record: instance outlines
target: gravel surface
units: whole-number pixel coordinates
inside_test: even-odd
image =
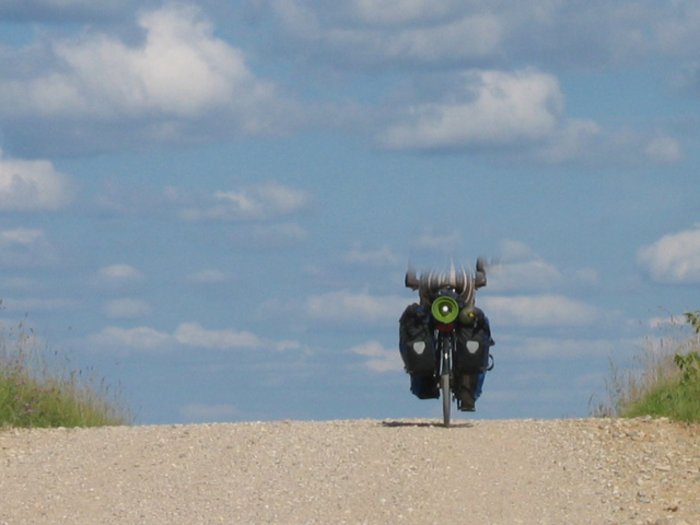
[[[313,422],[288,421],[176,426],[143,426],[90,429],[0,430],[0,524],[62,524],[329,523],[426,524],[700,524],[700,426],[684,426],[664,420],[571,419],[553,420],[458,421],[449,430],[425,420],[372,420]]]

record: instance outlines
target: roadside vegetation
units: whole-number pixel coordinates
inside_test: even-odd
[[[700,311],[685,313],[685,321],[692,327],[693,335],[677,338],[664,338],[657,342],[650,344],[641,360],[641,371],[622,373],[613,365],[610,379],[607,384],[608,388],[609,402],[594,409],[592,414],[599,416],[635,417],[649,415],[657,417],[667,417],[674,420],[689,422],[700,422]]]
[[[20,322],[18,328],[7,331],[0,326],[0,428],[15,427],[87,427],[128,424],[131,419],[129,413],[119,401],[118,396],[104,381],[78,370],[69,370],[65,363],[61,363],[58,355],[49,355],[39,347],[38,338]]]

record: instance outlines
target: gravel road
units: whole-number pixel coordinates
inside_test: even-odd
[[[571,419],[551,420],[458,421],[449,430],[423,420],[372,420],[313,422],[288,421],[176,426],[143,426],[90,429],[0,430],[0,524],[150,524],[241,523],[504,524],[700,524],[700,426],[684,426],[664,420]]]

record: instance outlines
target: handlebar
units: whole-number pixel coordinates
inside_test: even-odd
[[[449,272],[445,273],[441,273],[432,271],[421,273],[419,277],[414,268],[409,268],[405,275],[405,286],[413,290],[420,290],[420,296],[427,296],[446,286],[454,288],[457,293],[467,301],[471,300],[476,289],[486,286],[487,281],[486,276],[486,263],[483,258],[478,258],[476,264],[476,270],[473,276],[462,267],[457,269],[452,265]]]

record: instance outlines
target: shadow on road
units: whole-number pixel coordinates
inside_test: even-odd
[[[445,428],[439,421],[422,421],[400,420],[386,420],[381,422],[381,426],[389,428],[408,427],[428,427]],[[452,421],[449,428],[471,428],[475,425],[469,421]]]

